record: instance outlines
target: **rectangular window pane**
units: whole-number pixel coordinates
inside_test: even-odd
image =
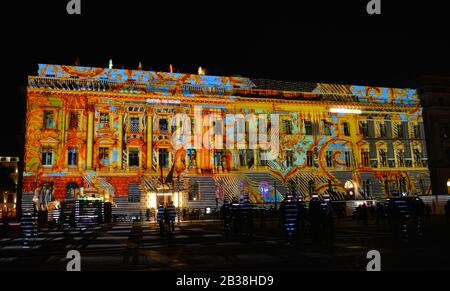
[[[326,163],[327,167],[333,167],[333,152],[331,151],[327,151],[326,154]]]
[[[68,165],[71,166],[76,166],[77,164],[77,150],[74,148],[70,148],[68,152]]]
[[[308,167],[312,167],[313,165],[313,155],[312,151],[307,151],[307,165]]]
[[[129,166],[132,167],[138,167],[139,165],[139,150],[137,149],[130,149],[129,152],[129,157],[128,155],[129,162]]]
[[[308,120],[304,120],[305,135],[312,135],[312,122]]]
[[[139,128],[139,117],[131,117],[130,120],[130,132],[136,133],[140,131]]]
[[[323,130],[324,135],[329,135],[327,136],[331,135],[331,126],[330,122],[326,121],[327,120],[322,120]]]
[[[346,151],[344,152],[345,162],[345,166],[347,167],[351,167],[351,157],[350,152]]]
[[[168,166],[168,156],[169,154],[167,149],[159,149],[159,166],[165,168],[169,167]]]
[[[368,135],[368,125],[367,121],[361,121],[359,122],[359,126],[360,134],[364,137],[368,137],[369,133]]]
[[[290,150],[289,149],[286,153],[286,159],[287,167],[292,167],[293,165],[293,152]]]
[[[367,150],[363,150],[361,151],[361,155],[362,163],[363,167],[369,167],[369,151]]]
[[[54,115],[53,111],[49,110],[45,110],[47,111],[44,111],[44,128],[49,129],[50,129],[54,128],[55,124],[54,119]]]
[[[346,136],[350,136],[350,131],[348,122],[343,122],[343,127],[344,135]]]
[[[43,149],[42,152],[42,165],[45,166],[51,166],[53,163],[53,150],[51,149]]]

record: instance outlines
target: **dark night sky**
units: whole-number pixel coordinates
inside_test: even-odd
[[[449,13],[440,1],[426,1],[426,3],[414,4],[409,1],[382,1],[382,16],[368,16],[365,11],[366,0],[328,1],[334,4],[318,1],[294,3],[299,1],[265,3],[261,1],[249,2],[245,5],[240,1],[213,1],[193,3],[169,1],[128,1],[82,0],[82,16],[70,16],[66,14],[65,7],[68,0],[53,1],[15,1],[11,3],[2,3],[1,36],[3,67],[2,105],[4,112],[0,114],[3,133],[0,142],[0,154],[19,154],[22,147],[23,99],[20,88],[25,86],[27,75],[36,75],[37,63],[73,64],[78,55],[81,65],[106,67],[109,57],[113,59],[115,67],[136,68],[139,61],[143,63],[144,69],[167,71],[171,62],[178,71],[195,73],[198,66],[206,67],[208,74],[225,75],[239,75],[257,78],[269,78],[282,80],[384,85],[389,86],[408,86],[419,76],[425,74],[450,75]]]

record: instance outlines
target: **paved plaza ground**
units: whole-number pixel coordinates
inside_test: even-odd
[[[255,222],[253,237],[239,234],[225,234],[219,221],[187,221],[177,225],[173,234],[160,235],[158,226],[154,223],[117,223],[100,226],[85,230],[63,231],[41,227],[29,247],[24,248],[22,234],[16,229],[0,238],[0,270],[66,270],[67,259],[66,255],[69,250],[78,250],[81,255],[81,269],[85,271],[92,270],[112,270],[221,271],[234,270],[252,271],[317,270],[346,270],[365,271],[367,262],[366,255],[369,250],[378,250],[381,254],[381,270],[450,270],[450,227],[443,216],[434,216],[425,218],[424,237],[420,239],[411,238],[408,243],[396,241],[393,237],[387,224],[377,225],[373,219],[366,225],[349,218],[336,219],[336,234],[334,248],[329,248],[326,244],[313,244],[307,225],[299,234],[295,244],[288,244],[277,221],[267,220],[263,226],[259,222]]]

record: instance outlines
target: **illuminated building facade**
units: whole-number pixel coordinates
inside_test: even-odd
[[[335,200],[370,197],[390,197],[392,193],[431,194],[426,147],[419,99],[415,90],[315,83],[284,82],[236,77],[226,77],[133,70],[80,67],[41,64],[37,76],[30,76],[28,82],[23,206],[28,208],[33,199],[43,207],[52,201],[92,195],[115,201],[117,212],[155,207],[159,203],[171,200],[183,207],[192,208],[215,207],[223,202],[224,197],[237,200],[242,192],[248,192],[255,203],[280,201],[288,190],[309,200],[313,191],[320,195],[328,194]],[[190,128],[193,137],[212,132],[226,144],[227,132],[225,128],[227,114],[247,116],[265,114],[277,114],[279,127],[279,155],[273,160],[263,159],[268,151],[260,149],[215,148],[211,149],[190,147],[174,149],[171,136],[181,127],[188,126],[175,117],[181,113],[191,118]],[[195,117],[199,110],[202,116],[213,114],[220,119],[209,120],[207,124],[196,124]],[[249,129],[248,122],[242,133],[248,145]],[[163,186],[162,180],[172,180]],[[274,130],[269,124],[268,131]]]

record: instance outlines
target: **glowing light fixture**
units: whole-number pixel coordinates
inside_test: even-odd
[[[147,203],[147,208],[154,208],[154,209],[158,207],[157,202],[156,193],[152,192],[148,192],[147,200],[148,204]]]
[[[357,114],[361,114],[362,112],[361,110],[357,109],[341,108],[331,108],[330,111],[332,113],[340,113]]]
[[[200,66],[198,69],[198,75],[205,75],[205,70]]]
[[[448,180],[447,183],[447,187],[450,187],[450,180]]]

